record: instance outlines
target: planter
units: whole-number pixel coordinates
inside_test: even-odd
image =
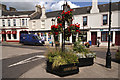
[[[79,61],[78,66],[80,67],[93,65],[94,63],[94,58],[80,58],[78,59]]]
[[[46,70],[48,72],[59,76],[62,77],[69,75],[76,74],[79,72],[79,68],[78,68],[77,64],[70,64],[62,65],[56,68],[57,69],[52,69],[52,64],[54,63],[47,61],[47,65]]]

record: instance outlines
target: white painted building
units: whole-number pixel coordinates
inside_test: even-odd
[[[79,35],[79,38],[83,39],[84,36],[84,42],[92,41],[92,44],[96,46],[98,39],[101,44],[99,45],[106,46],[107,46],[108,35],[109,21],[109,4],[106,4],[98,5],[97,0],[93,0],[92,6],[85,7],[75,8],[73,14],[73,19],[74,17],[73,23],[79,23],[80,25],[80,29],[81,33]],[[45,7],[42,7],[42,8],[38,5],[37,4],[35,11],[27,11],[26,15],[22,15],[21,14],[25,13],[23,12],[22,11],[20,15],[15,18],[17,22],[16,23],[16,28],[19,27],[19,28],[23,27],[22,22],[18,21],[23,18],[24,17],[22,16],[26,17],[23,19],[27,19],[28,21],[26,26],[25,27],[30,32],[28,33],[33,33],[37,34],[41,37],[42,37],[48,42],[52,40],[53,42],[53,37],[49,33],[51,29],[51,25],[57,23],[56,18],[56,17],[60,15],[57,13],[61,13],[62,11],[45,12]],[[120,2],[114,2],[116,3],[112,3],[112,17],[111,34],[111,44],[120,45],[120,23],[118,21],[120,13],[120,9],[118,8],[120,3]],[[5,18],[5,25],[8,25],[8,21],[9,17],[14,17],[16,16],[14,15],[5,15],[5,13],[1,13],[2,16],[0,18],[0,23],[4,23],[2,22]],[[70,37],[67,42],[71,43],[76,41],[78,37],[78,36],[72,36]],[[4,28],[3,24],[0,24],[0,28],[3,32]],[[53,19],[55,19],[55,22],[50,21]],[[60,43],[62,42],[61,39],[61,34],[60,37]],[[16,11],[16,14],[20,12],[18,11]],[[8,28],[8,26],[6,26],[4,27]],[[10,20],[12,21],[13,18]],[[7,28],[6,32],[8,30]],[[22,18],[20,18],[21,16]],[[12,25],[12,23],[10,24]],[[21,22],[21,26],[20,24]],[[12,27],[14,26],[10,26]],[[21,28],[20,30],[22,30]]]
[[[73,14],[74,14],[74,18],[73,23],[79,23],[81,24],[80,28],[81,32],[81,34],[79,34],[79,38],[80,36],[82,40],[83,38],[82,36],[84,36],[84,39],[85,42],[92,41],[92,44],[96,46],[98,39],[101,44],[99,45],[106,46],[107,46],[108,37],[106,36],[108,36],[109,20],[109,4],[98,5],[96,1],[98,0],[93,0],[92,6],[85,7],[75,8]],[[30,29],[31,32],[38,33],[41,35],[39,36],[44,36],[40,34],[42,34],[46,33],[45,36],[48,42],[48,37],[51,37],[49,36],[48,36],[52,24],[55,24],[57,23],[56,19],[55,22],[51,23],[53,22],[51,20],[56,18],[56,17],[60,15],[58,13],[62,11],[60,11],[46,12],[45,14],[45,8],[42,8],[42,13],[37,15],[37,17],[34,17],[34,18],[30,20],[30,25],[31,25],[29,29]],[[115,2],[117,3],[112,3],[112,23],[111,32],[112,30],[111,35],[111,44],[120,45],[120,40],[119,42],[120,36],[120,24],[118,22],[120,11],[118,7],[118,6],[120,3],[120,2]],[[77,40],[76,37],[78,36],[72,36],[70,38],[67,42],[71,43],[76,41]],[[60,37],[60,43],[62,42],[61,39],[61,34]],[[84,27],[83,25],[84,23]],[[84,32],[84,35],[83,34]]]

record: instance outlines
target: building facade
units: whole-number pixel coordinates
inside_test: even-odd
[[[20,31],[25,30],[29,31],[29,33],[33,33],[36,34],[41,37],[44,38],[47,43],[49,43],[49,41],[53,41],[54,40],[52,35],[50,34],[51,26],[51,25],[56,24],[57,24],[57,19],[56,19],[62,11],[60,11],[46,12],[44,5],[41,9],[41,6],[37,5],[35,11],[30,11],[25,12],[13,11],[11,12],[17,12],[13,15],[10,15],[11,13],[8,15],[4,15],[7,14],[3,11],[2,11],[0,19],[0,24],[0,28],[2,31],[2,42],[4,39],[3,35],[4,37],[6,32],[7,40],[9,40],[9,34],[10,32],[13,36],[13,32],[15,34],[16,32],[14,28],[16,28],[18,35],[17,33],[17,38],[18,42],[19,40]],[[82,32],[76,35],[72,35],[66,42],[71,43],[75,42],[78,38],[78,37],[85,42],[92,41],[92,45],[97,45],[98,40],[102,46],[107,46],[108,42],[108,37],[109,19],[109,4],[106,4],[98,5],[97,0],[93,0],[92,5],[92,6],[85,7],[75,8],[73,14],[73,19],[74,17],[73,23],[79,23],[80,25],[80,31]],[[111,28],[111,45],[115,45],[120,46],[120,23],[118,22],[119,20],[120,10],[119,6],[120,2],[114,2],[116,3],[112,3],[112,14],[111,21],[112,19]],[[22,24],[22,19],[25,19],[27,23],[25,23],[23,24],[27,26],[24,26]],[[62,37],[60,33],[59,40],[60,38],[60,44],[62,41]],[[13,21],[11,24],[11,26],[9,26],[10,22],[9,20]],[[16,20],[16,25],[13,29],[13,26]],[[10,12],[9,10],[7,13]],[[18,14],[19,12],[19,15],[15,15]],[[25,13],[26,12],[26,14],[22,14]],[[16,19],[15,21],[14,18]],[[5,23],[5,27],[4,25]],[[12,37],[11,39],[13,39]],[[18,29],[19,28],[21,29]]]

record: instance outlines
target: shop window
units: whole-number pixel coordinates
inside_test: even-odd
[[[13,38],[16,39],[17,39],[17,34],[13,34]]]
[[[106,14],[107,15],[103,15],[103,25],[107,25],[108,23],[108,15]]]
[[[87,42],[87,31],[83,31],[85,32],[81,31],[79,34],[79,39],[85,42]]]
[[[8,26],[10,26],[10,19],[8,19]]]
[[[2,22],[3,28],[5,25],[5,20],[3,18]]]
[[[16,26],[16,19],[13,19],[13,25]]]
[[[87,26],[87,16],[84,16],[83,19],[83,26]]]
[[[8,34],[8,39],[11,39],[11,34]]]
[[[108,41],[108,36],[109,32],[107,31],[103,31],[105,32],[101,32],[101,41]],[[111,41],[112,43],[113,39],[113,32],[111,32],[110,42]]]

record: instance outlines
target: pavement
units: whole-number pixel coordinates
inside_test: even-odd
[[[79,67],[79,71],[81,71],[77,74],[72,75],[64,77],[63,78],[118,78],[118,65],[120,65],[114,62],[112,62],[112,68],[110,69],[105,67],[105,59],[102,59],[97,57],[95,60],[94,65],[85,67]],[[43,63],[40,65],[39,65],[32,69],[20,76],[20,78],[61,78],[61,77],[51,74],[46,72],[45,67],[46,69],[46,65],[45,62]]]

